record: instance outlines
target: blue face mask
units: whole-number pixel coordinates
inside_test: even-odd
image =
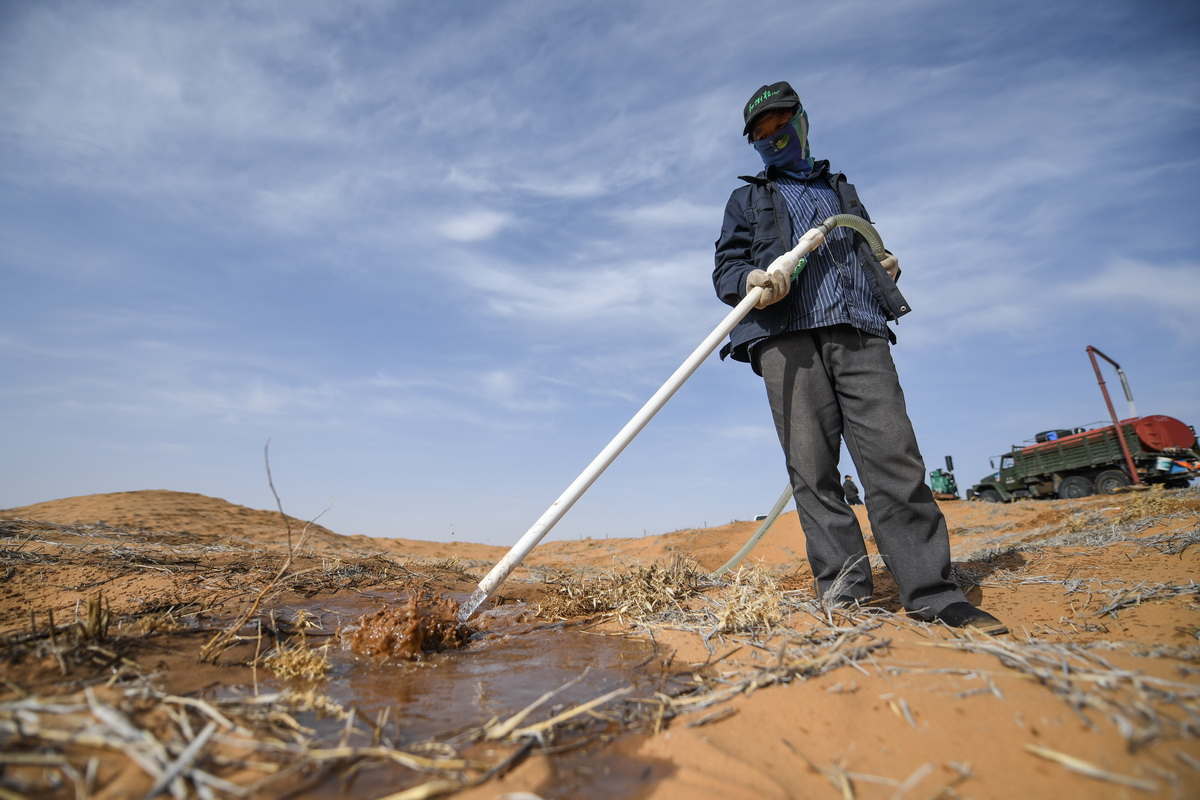
[[[767,167],[776,166],[791,173],[804,176],[812,172],[814,163],[810,153],[807,139],[808,123],[806,111],[801,107],[791,121],[773,135],[751,143],[759,153]]]

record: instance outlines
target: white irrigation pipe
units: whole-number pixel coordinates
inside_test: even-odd
[[[749,290],[744,298],[707,337],[660,388],[485,577],[460,609],[458,620],[465,622],[472,617],[501,584],[592,484],[733,329],[757,304],[763,291],[760,286]],[[823,243],[827,232],[840,225],[851,227],[866,236],[873,253],[881,256],[883,252],[882,242],[870,224],[856,216],[842,214],[829,217],[821,225],[806,232],[795,248],[776,259],[769,267],[769,271],[785,271],[794,276],[804,255]]]

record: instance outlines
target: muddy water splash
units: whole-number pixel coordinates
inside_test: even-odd
[[[471,632],[469,628],[458,621],[459,602],[444,597],[430,598],[419,592],[411,595],[403,606],[383,609],[363,616],[351,627],[339,632],[339,637],[348,642],[351,649],[357,655],[388,659],[417,660],[427,653],[462,648]]]

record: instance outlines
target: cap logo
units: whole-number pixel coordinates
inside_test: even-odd
[[[747,107],[745,112],[747,116],[753,113],[754,109],[763,102],[776,95],[780,94],[782,90],[779,90],[772,92],[768,90],[752,100]]]

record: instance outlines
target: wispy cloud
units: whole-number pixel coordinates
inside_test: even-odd
[[[305,443],[315,460],[342,464],[334,477],[343,507],[398,508],[393,478],[404,475],[406,517],[416,527],[437,522],[444,489],[470,452],[472,473],[511,481],[502,497],[479,493],[481,508],[540,506],[525,495],[591,454],[555,450],[603,443],[727,312],[711,293],[712,246],[729,191],[761,162],[740,136],[742,101],[760,84],[791,79],[811,113],[814,151],[848,173],[905,269],[901,284],[916,310],[896,327],[911,411],[932,452],[955,448],[958,463],[979,463],[1010,427],[1038,425],[1012,399],[1066,376],[1081,344],[1117,342],[1142,364],[1143,393],[1171,397],[1170,414],[1200,417],[1200,402],[1180,384],[1178,365],[1196,348],[1189,312],[1200,304],[1191,216],[1200,201],[1198,13],[1187,6],[1020,2],[1003,8],[932,0],[886,5],[860,0],[802,8],[791,2],[739,3],[325,3],[305,0],[248,5],[111,3],[9,4],[0,27],[0,258],[6,304],[0,328],[2,435],[31,449],[40,438],[130,456],[105,479],[135,481],[174,470],[207,483],[183,487],[238,500],[240,487],[222,480],[235,442]],[[776,484],[783,473],[759,382],[745,365],[712,361],[645,435],[656,450],[624,468],[630,483],[671,485],[673,501],[610,502],[576,530],[673,528],[682,512],[724,521],[745,511],[747,485]],[[46,467],[0,483],[0,506],[57,497],[56,470]],[[405,531],[362,514],[354,532]]]
[[[459,213],[451,213],[451,217],[438,225],[438,232],[450,240],[458,242],[478,242],[493,238],[513,221],[512,216],[505,212],[483,209],[475,209]]]
[[[683,198],[675,198],[662,202],[650,205],[618,209],[613,215],[623,222],[636,228],[660,229],[665,228],[702,228],[708,230],[714,229],[714,220],[719,220],[722,212],[722,208],[711,205],[701,205]]]

